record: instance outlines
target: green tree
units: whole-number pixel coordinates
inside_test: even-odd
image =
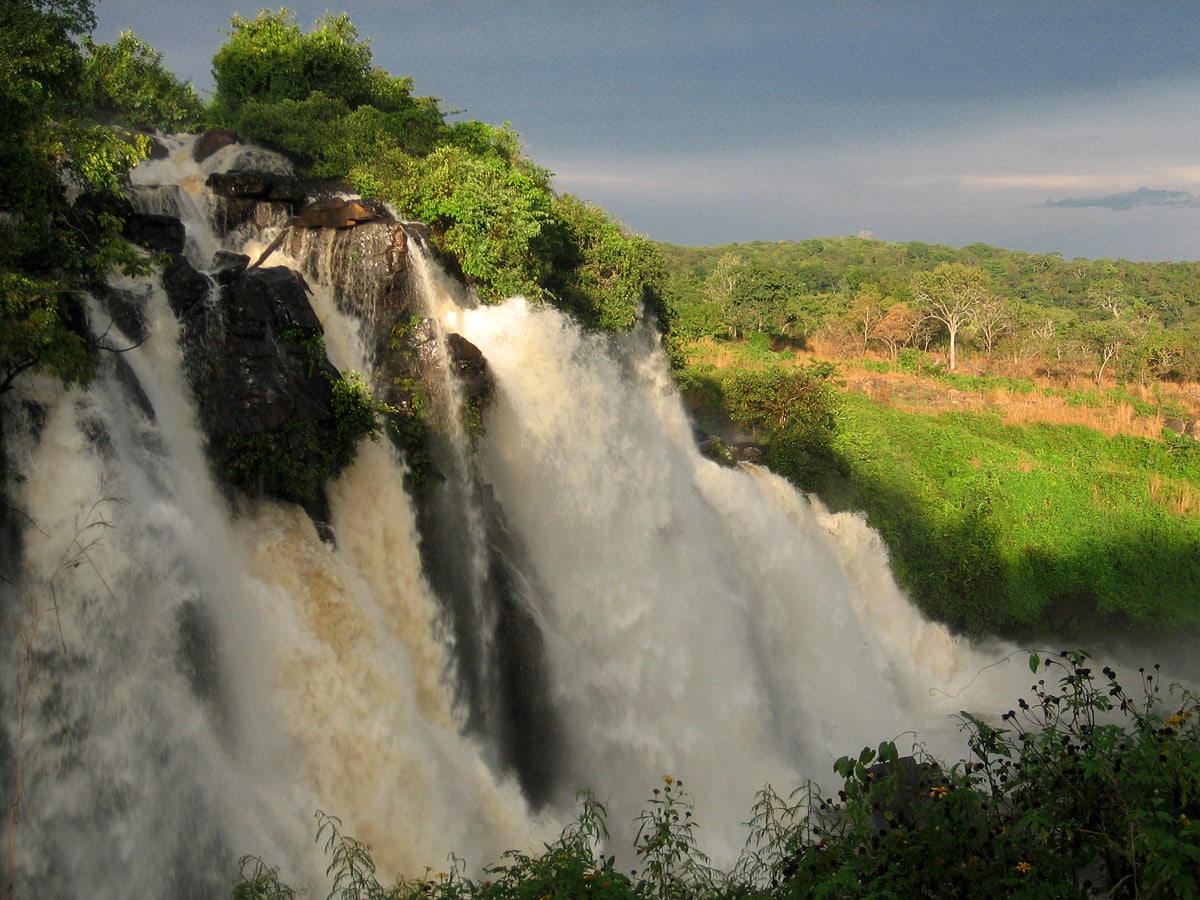
[[[83,294],[100,288],[114,265],[132,273],[148,266],[120,237],[123,190],[130,169],[149,147],[144,139],[127,142],[110,129],[93,125],[79,87],[85,68],[84,56],[75,42],[95,25],[92,4],[83,0],[10,0],[0,6],[0,120],[6,124],[0,136],[0,392],[9,389],[20,373],[44,368],[67,383],[86,382],[92,369],[83,324]]]
[[[1092,361],[1092,373],[1097,386],[1102,385],[1104,376],[1109,366],[1119,358],[1123,350],[1135,344],[1138,338],[1138,329],[1131,323],[1115,318],[1108,320],[1091,321],[1080,324],[1077,332],[1082,343]]]
[[[262,11],[253,20],[234,15],[228,39],[213,58],[215,89],[213,113],[247,139],[263,142],[295,155],[318,176],[343,177],[357,165],[368,163],[386,147],[398,147],[409,153],[424,154],[452,135],[435,98],[412,97],[412,79],[394,77],[374,65],[369,42],[361,40],[346,14],[320,17],[309,32],[303,33],[292,12],[284,8],[278,12]]]
[[[1087,304],[1099,310],[1110,313],[1113,319],[1120,319],[1128,313],[1133,305],[1126,286],[1122,280],[1116,277],[1107,277],[1096,281],[1088,287],[1086,294]]]
[[[860,286],[846,318],[859,341],[859,349],[861,354],[865,355],[869,341],[875,336],[875,331],[886,316],[890,298],[884,298],[878,285],[873,283]]]
[[[663,262],[657,247],[645,238],[628,234],[601,209],[571,195],[562,195],[556,199],[555,214],[565,229],[565,245],[556,267],[565,274],[553,280],[552,289],[557,296],[556,304],[574,312],[586,323],[607,331],[617,331],[634,326],[642,306],[649,305],[658,310],[663,278]]]
[[[912,278],[912,291],[914,299],[922,308],[924,317],[945,327],[949,342],[949,369],[954,370],[957,364],[956,349],[958,336],[961,330],[971,324],[983,304],[992,298],[990,278],[983,270],[960,263],[944,262],[931,271],[918,271]]]
[[[179,131],[199,124],[204,116],[204,106],[190,84],[181,82],[162,65],[162,55],[129,31],[123,31],[114,45],[97,44],[87,37],[82,42],[86,54],[79,89],[80,101],[102,119],[130,127]]]
[[[871,337],[884,345],[891,361],[895,363],[900,348],[910,343],[918,323],[919,314],[911,309],[906,302],[898,302],[890,305],[882,319],[872,329]]]
[[[464,275],[476,284],[483,298],[495,301],[520,294],[537,301],[545,298],[543,287],[558,240],[554,202],[548,186],[549,173],[530,164],[515,165],[494,155],[477,156],[458,146],[444,145],[413,163],[409,178],[396,185],[399,194],[393,198],[409,212],[430,225],[441,248],[456,258]]]
[[[831,364],[814,364],[803,368],[771,366],[762,370],[748,369],[729,370],[720,377],[719,385],[724,407],[731,420],[747,429],[767,446],[767,462],[771,468],[806,490],[813,490],[828,471],[832,457],[832,446],[837,432],[840,401],[835,385],[837,371]]]
[[[347,177],[364,195],[380,197],[430,225],[434,244],[445,260],[460,271],[487,302],[519,294],[569,310],[589,325],[611,331],[632,326],[642,305],[657,307],[663,265],[656,247],[643,238],[628,235],[600,210],[571,197],[556,197],[550,186],[550,173],[523,157],[518,136],[511,129],[474,122],[446,123],[435,98],[413,98],[411,79],[394,77],[373,66],[371,51],[345,15],[320,18],[307,34],[287,9],[250,19],[234,16],[230,38],[214,57],[215,111],[244,136],[290,152],[317,177]]]
[[[303,34],[291,10],[282,9],[277,12],[262,10],[254,20],[234,15],[228,40],[213,58],[213,73],[216,84],[215,103],[221,112],[234,113],[248,102],[304,101],[316,89],[354,108],[372,101],[372,55],[368,44],[359,40],[356,31],[346,15],[319,18],[310,34]]]
[[[735,253],[724,253],[704,282],[704,295],[706,300],[718,308],[730,338],[736,338],[738,334],[736,309],[742,281],[747,271],[747,264],[743,257]]]
[[[978,306],[971,320],[972,330],[978,341],[982,343],[985,353],[990,358],[999,340],[1013,329],[1015,317],[1011,302],[999,297],[994,296],[984,299]]]

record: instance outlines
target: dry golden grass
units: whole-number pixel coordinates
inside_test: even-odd
[[[933,379],[909,373],[893,372],[882,373],[862,368],[854,360],[836,360],[845,380],[847,389],[862,392],[874,402],[913,412],[936,415],[950,410],[999,413],[1006,424],[1018,426],[1041,424],[1083,426],[1111,437],[1120,434],[1153,439],[1160,438],[1166,419],[1162,414],[1140,414],[1130,402],[1115,398],[1090,386],[1086,380],[1074,380],[1077,386],[1068,395],[1059,380],[1028,374],[1008,376],[1025,378],[1037,385],[1034,391],[1021,392],[1005,387],[996,387],[978,391],[960,390]],[[1200,408],[1200,385],[1159,384],[1155,386],[1126,387],[1124,392],[1154,407],[1169,404],[1194,411]],[[1087,403],[1079,403],[1079,397],[1087,397]]]
[[[1139,414],[1131,403],[1095,389],[1085,373],[1058,373],[1053,377],[1038,373],[1033,363],[1005,362],[1002,373],[1005,377],[1026,379],[1036,386],[1031,392],[1019,392],[1003,386],[979,390],[963,390],[929,377],[897,371],[881,372],[864,367],[864,361],[819,351],[833,348],[815,345],[815,352],[778,353],[777,363],[801,365],[819,361],[836,363],[847,390],[862,393],[876,403],[912,412],[935,415],[952,410],[1000,414],[1006,425],[1025,426],[1036,424],[1084,426],[1110,437],[1121,434],[1153,439],[1160,438],[1166,419],[1160,414]],[[1165,384],[1125,386],[1125,393],[1153,407],[1168,405],[1190,411],[1190,417],[1200,417],[1200,384]],[[698,365],[755,367],[762,364],[748,356],[744,345],[706,340],[688,346],[688,359]],[[970,375],[970,361],[959,370]]]

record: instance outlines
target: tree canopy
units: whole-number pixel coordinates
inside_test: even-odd
[[[414,96],[412,79],[396,77],[375,66],[368,41],[362,40],[346,15],[325,15],[306,33],[287,9],[247,18],[235,16],[229,38],[214,57],[214,114],[245,137],[291,153],[313,176],[347,178],[364,195],[381,197],[431,226],[434,243],[444,260],[472,283],[486,302],[518,294],[565,308],[593,327],[613,330],[632,326],[642,304],[656,304],[662,267],[658,249],[648,241],[627,234],[601,210],[554,192],[550,173],[523,157],[518,136],[511,129],[474,121],[448,122],[437,98]]]
[[[979,312],[991,298],[990,280],[984,270],[969,267],[961,263],[942,263],[931,271],[920,271],[913,276],[913,297],[921,307],[924,317],[943,326],[948,334],[949,358],[948,368],[953,371],[956,367],[957,338],[960,330],[974,322]]]
[[[853,237],[793,241],[741,243],[711,247],[661,246],[666,264],[668,342],[678,357],[680,343],[703,339],[736,340],[754,331],[765,331],[779,344],[819,346],[836,355],[884,353],[894,361],[905,348],[915,352],[950,351],[949,326],[932,314],[929,291],[941,276],[933,274],[941,267],[973,282],[979,301],[955,316],[954,366],[961,367],[966,349],[976,369],[1005,360],[1037,366],[1055,378],[1098,377],[1145,383],[1151,380],[1185,381],[1200,378],[1195,336],[1200,326],[1200,267],[1194,263],[1075,259],[1005,250],[978,243],[959,248],[915,242],[900,243]],[[1116,354],[1106,360],[1097,332],[1121,332]],[[736,279],[726,278],[736,263]]]
[[[99,288],[114,265],[133,272],[146,264],[120,237],[122,190],[130,169],[143,155],[148,143],[94,124],[79,86],[88,67],[77,40],[94,26],[93,5],[86,0],[10,0],[0,6],[0,118],[6,126],[0,137],[0,392],[8,389],[20,373],[44,368],[67,383],[84,382],[90,377],[91,365],[82,327],[82,292]]]

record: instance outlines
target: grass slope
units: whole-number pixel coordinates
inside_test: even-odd
[[[1200,626],[1200,441],[1162,436],[1161,412],[1122,391],[1062,392],[1034,384],[998,387],[986,379],[924,377],[843,361],[837,432],[806,484],[836,508],[861,510],[886,542],[898,580],[926,613],[965,633],[1022,636],[1053,634],[1080,640],[1117,628],[1149,632]],[[718,359],[710,348],[693,347],[681,380],[685,385],[747,367],[797,365],[796,354],[769,354],[725,344]]]

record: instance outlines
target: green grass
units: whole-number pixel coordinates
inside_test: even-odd
[[[902,412],[873,404],[862,395],[845,395],[835,448],[845,482],[828,484],[828,495],[839,506],[863,509],[888,544],[897,576],[918,604],[930,614],[965,632],[1017,634],[1049,630],[1088,634],[1093,629],[1116,624],[1151,630],[1200,625],[1200,508],[1200,446],[1119,436],[1112,439],[1079,426],[1005,426],[996,415],[949,413],[938,416]]]

